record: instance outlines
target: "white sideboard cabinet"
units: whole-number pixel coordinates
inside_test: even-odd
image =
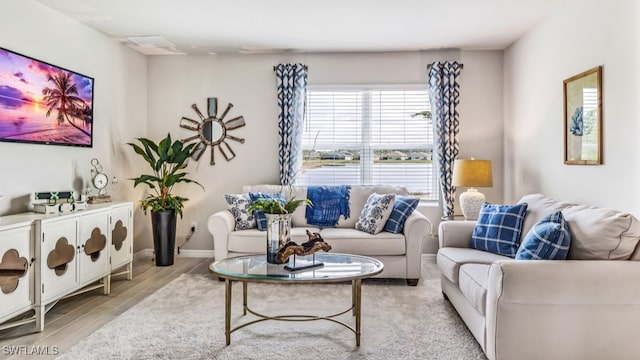
[[[125,268],[120,274],[126,274],[128,280],[132,279],[132,202],[117,202],[91,205],[85,210],[61,214],[47,214],[27,213],[5,216],[0,219],[0,323],[0,329],[21,325],[30,322],[35,322],[37,332],[44,329],[45,315],[58,301],[64,298],[100,288],[103,294],[109,294],[112,271],[118,268]],[[29,310],[34,310],[34,316],[16,321],[9,320]]]

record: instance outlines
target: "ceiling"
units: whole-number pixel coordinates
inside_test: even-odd
[[[471,50],[499,50],[507,47],[565,1],[551,0],[107,0],[35,0],[42,4],[91,27],[118,41],[123,42],[140,52],[149,55],[243,53],[410,51],[452,48]],[[126,37],[140,37],[137,44]]]

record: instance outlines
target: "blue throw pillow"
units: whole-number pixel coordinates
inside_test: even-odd
[[[255,192],[250,192],[249,195],[252,203],[259,199],[275,199],[279,200],[284,204],[285,199],[282,194],[278,193],[270,194],[266,194],[259,192],[253,193]],[[254,210],[254,217],[256,221],[258,229],[262,231],[266,231],[266,225],[267,223],[265,214],[259,210]]]
[[[528,204],[524,203],[515,205],[500,205],[490,204],[485,202],[482,206],[478,219],[473,231],[470,247],[476,249],[490,252],[514,258],[517,252],[520,242],[523,221]]]
[[[571,240],[571,236],[566,222],[561,211],[556,211],[536,223],[527,234],[516,254],[516,259],[521,260],[566,260]]]
[[[397,195],[394,203],[392,212],[383,229],[385,231],[393,233],[402,233],[404,228],[404,224],[409,215],[416,209],[419,203],[419,199],[415,198]]]

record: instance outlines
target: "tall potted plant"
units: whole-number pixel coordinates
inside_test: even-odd
[[[157,143],[147,138],[137,138],[140,144],[127,143],[150,165],[152,174],[144,174],[130,180],[134,180],[134,188],[140,184],[145,184],[153,191],[140,203],[145,215],[149,209],[151,214],[153,236],[154,240],[155,260],[157,266],[173,266],[176,229],[176,214],[182,218],[184,203],[189,199],[172,194],[173,187],[178,183],[194,183],[205,189],[202,185],[196,181],[186,178],[187,173],[182,170],[186,168],[194,144],[185,145],[179,140],[172,142],[170,134]]]

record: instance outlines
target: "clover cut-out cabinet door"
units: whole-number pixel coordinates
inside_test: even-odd
[[[132,218],[133,210],[131,201],[120,204],[113,204],[111,211],[111,246],[110,250],[111,262],[111,269],[114,270],[120,267],[131,263],[133,255],[133,222]]]
[[[32,227],[31,224],[8,229],[0,229],[0,323],[21,312],[29,310],[34,305],[34,281],[32,239]]]
[[[104,277],[109,271],[109,250],[108,243],[109,221],[109,209],[93,213],[84,214],[80,217],[79,228],[79,240],[78,238],[79,249],[78,253],[79,285],[83,286]]]
[[[61,218],[45,219],[36,222],[38,249],[40,273],[40,279],[36,279],[36,282],[40,288],[35,290],[41,294],[40,303],[45,304],[76,289],[78,284],[77,272],[79,247],[78,242],[78,217],[59,217]]]

